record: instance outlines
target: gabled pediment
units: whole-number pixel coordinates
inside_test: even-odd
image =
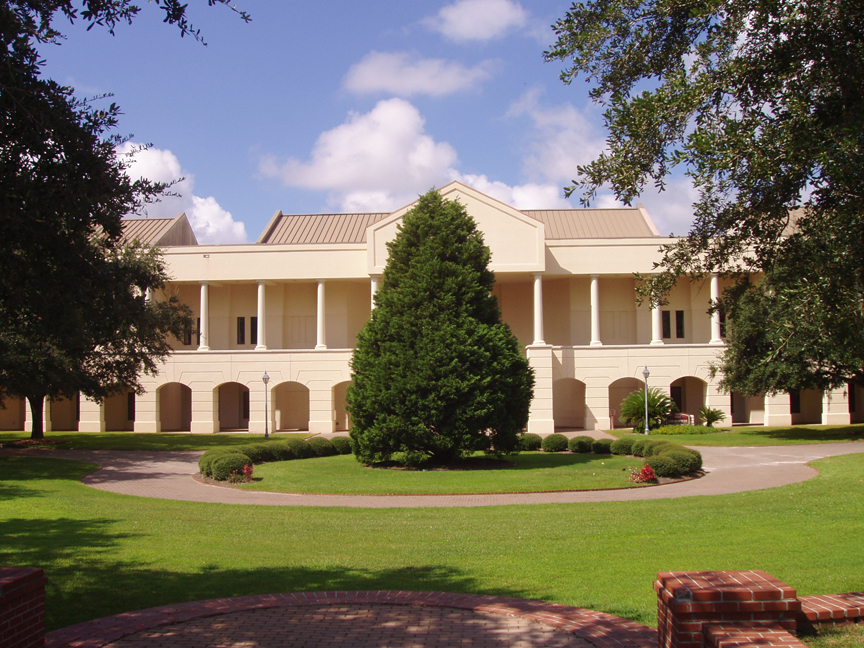
[[[459,182],[453,182],[438,190],[445,199],[461,203],[476,222],[491,253],[490,269],[496,272],[541,272],[545,270],[545,235],[543,223],[529,217],[512,207]],[[394,238],[404,215],[416,205],[416,200],[369,227],[366,232],[369,275],[381,275],[387,262],[388,251],[386,244]]]

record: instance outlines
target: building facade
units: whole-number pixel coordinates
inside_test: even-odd
[[[127,221],[125,235],[163,248],[171,279],[165,292],[176,294],[192,309],[198,332],[184,340],[173,340],[174,352],[155,377],[144,378],[145,395],[120,394],[99,405],[83,398],[45,403],[47,429],[91,431],[119,430],[208,433],[231,430],[307,430],[311,433],[343,432],[351,427],[344,396],[351,379],[350,361],[356,336],[371,314],[373,297],[387,261],[386,243],[393,238],[410,204],[392,213],[287,215],[277,211],[255,244],[199,246],[184,214],[175,219],[136,219]],[[644,208],[520,211],[457,182],[441,189],[444,198],[461,202],[477,223],[490,250],[501,314],[521,343],[537,377],[527,430],[545,435],[558,430],[624,427],[619,417],[620,403],[628,393],[643,387],[643,369],[650,369],[649,384],[667,391],[682,411],[697,416],[703,404],[726,412],[726,423],[778,425],[863,422],[861,387],[827,393],[812,391],[755,398],[720,393],[709,369],[724,345],[720,314],[708,315],[709,304],[725,286],[717,276],[698,282],[682,279],[668,297],[668,305],[652,308],[636,303],[634,272],[651,273],[663,241]],[[29,415],[22,402],[10,402],[0,413],[0,429],[27,429]]]

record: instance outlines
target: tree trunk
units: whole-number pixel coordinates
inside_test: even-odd
[[[30,405],[32,424],[32,428],[31,439],[37,440],[44,438],[43,423],[43,407],[45,395],[39,395],[35,396],[28,396],[27,399]]]

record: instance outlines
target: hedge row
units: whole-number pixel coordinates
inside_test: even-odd
[[[611,453],[618,455],[631,455],[643,457],[658,477],[677,477],[701,470],[702,466],[702,456],[698,451],[661,439],[652,439],[644,436],[628,435],[611,443]]]
[[[562,452],[568,450],[575,453],[583,453],[610,454],[611,439],[604,439],[596,440],[588,436],[579,436],[569,440],[562,434],[553,434],[543,438],[533,433],[527,433],[520,437],[519,447],[520,451],[533,451],[542,450],[546,452]]]
[[[702,425],[667,425],[654,429],[650,430],[649,435],[675,435],[706,434],[719,431],[715,428]]]
[[[233,470],[242,471],[243,466],[269,462],[327,456],[338,454],[351,454],[351,441],[344,437],[336,437],[332,441],[322,437],[313,437],[307,440],[293,438],[281,440],[275,440],[233,447],[215,448],[206,451],[199,459],[199,470],[202,475],[221,481],[227,480]]]

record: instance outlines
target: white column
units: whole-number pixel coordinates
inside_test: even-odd
[[[80,413],[80,417],[78,429],[81,432],[102,432],[106,431],[106,427],[104,405],[102,405],[82,396],[79,401]]]
[[[660,345],[664,344],[662,337],[662,314],[660,305],[658,304],[652,308],[652,338],[650,344],[653,345]]]
[[[257,343],[256,350],[267,350],[266,337],[266,299],[265,301],[266,290],[264,281],[258,281],[257,306]]]
[[[202,281],[200,295],[200,341],[198,351],[206,351],[210,350],[209,343],[209,297],[208,284]]]
[[[327,349],[326,340],[325,295],[325,280],[318,280],[317,291],[317,336],[316,349]]]
[[[600,338],[600,320],[599,297],[599,275],[591,275],[590,293],[591,307],[591,319],[590,323],[591,331],[591,337],[590,346],[599,346],[603,344]]]
[[[849,409],[848,391],[849,387],[845,389],[841,388],[833,391],[827,390],[823,393],[822,414],[822,425],[850,425],[851,417]]]
[[[790,395],[785,392],[781,392],[774,395],[765,395],[764,404],[764,417],[763,421],[765,426],[792,426],[792,416],[790,412]]]
[[[374,297],[378,290],[379,286],[379,281],[380,277],[377,275],[371,275],[371,292],[370,296],[371,300],[371,308],[373,309],[375,308]]]
[[[724,344],[721,335],[720,312],[716,311],[711,314],[711,335],[710,344]],[[710,293],[712,305],[716,303],[719,298],[719,281],[717,273],[712,273],[710,283]]]
[[[526,349],[528,362],[535,374],[535,383],[532,400],[529,409],[529,417],[527,425],[527,431],[545,436],[554,433],[555,429],[553,401],[553,352],[551,346],[546,346],[541,342],[539,347],[531,346]]]
[[[133,427],[135,432],[141,432],[154,433],[161,432],[161,426],[158,391],[154,388],[140,395],[136,395],[135,408],[135,419]]]
[[[542,273],[535,273],[533,286],[534,334],[534,338],[533,345],[545,345],[543,326],[543,306],[542,283]]]
[[[210,433],[219,432],[218,394],[212,383],[197,383],[193,382],[190,386],[192,391],[191,398],[191,422],[190,427],[192,433]]]

